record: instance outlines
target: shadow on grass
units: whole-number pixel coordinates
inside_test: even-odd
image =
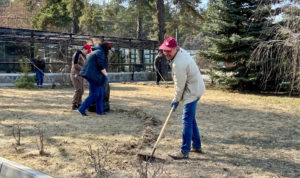
[[[64,148],[62,143],[60,143],[55,139],[48,137],[46,139],[48,144],[52,144],[51,145],[56,147],[58,150],[61,156],[65,158],[68,158],[70,154],[69,154],[65,148]]]

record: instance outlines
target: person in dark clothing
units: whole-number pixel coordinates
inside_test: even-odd
[[[34,70],[36,74],[36,78],[37,86],[38,88],[42,88],[43,83],[44,79],[45,64],[45,60],[42,59],[41,56],[37,56],[32,62],[34,69]]]
[[[85,111],[89,108],[92,103],[96,101],[96,113],[100,115],[106,114],[104,112],[104,102],[103,104],[104,96],[104,83],[108,81],[108,75],[107,71],[108,67],[108,61],[107,56],[111,48],[111,44],[109,43],[103,43],[93,48],[93,51],[88,57],[80,72],[80,76],[84,77],[89,83],[89,95],[77,110],[82,116],[87,116],[86,112]]]
[[[154,68],[156,72],[156,84],[159,85],[160,80],[164,78],[161,77],[164,77],[166,75],[167,71],[167,60],[164,55],[162,51],[160,50],[158,53],[158,54],[155,59],[154,64]]]
[[[91,53],[91,46],[87,44],[85,44],[82,48],[82,49],[75,52],[72,58],[72,65],[70,75],[71,80],[75,90],[74,93],[72,101],[72,109],[76,111],[81,104],[82,102],[82,96],[84,92],[84,81],[83,77],[79,76],[80,71],[82,67],[85,62],[87,54]]]
[[[110,95],[110,88],[109,81],[108,81],[104,83],[104,100],[103,98],[104,105],[103,103],[104,107],[104,112],[109,112],[110,108],[110,101],[109,103]],[[96,112],[96,102],[92,103],[88,109],[89,112]]]

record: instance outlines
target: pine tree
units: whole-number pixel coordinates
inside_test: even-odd
[[[43,30],[51,30],[68,32],[72,23],[72,19],[69,15],[68,9],[67,8],[68,4],[66,1],[62,0],[49,0],[49,1],[31,20],[32,25],[34,29]]]
[[[83,13],[81,17],[79,19],[79,26],[83,34],[97,35],[98,34],[102,31],[104,30],[104,25],[98,21],[101,20],[102,20],[103,9],[100,5],[95,3],[89,4],[88,0],[85,0],[84,4],[85,8],[83,9]]]
[[[254,66],[249,63],[249,58],[253,49],[254,49],[256,43],[260,40],[259,37],[265,21],[266,21],[266,14],[260,12],[260,16],[257,19],[255,15],[260,6],[265,8],[269,6],[260,5],[261,0],[216,0],[210,2],[206,11],[206,22],[203,27],[205,32],[210,35],[205,39],[209,46],[208,50],[199,53],[204,57],[211,61],[212,65],[212,70],[214,71],[213,80],[218,81],[218,83],[224,84],[233,89],[245,90],[256,88],[260,75]]]

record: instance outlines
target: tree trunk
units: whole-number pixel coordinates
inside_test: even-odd
[[[140,17],[138,19],[137,35],[137,39],[143,39],[143,26],[142,28],[143,23],[143,19],[144,18]],[[144,50],[140,49],[142,50],[138,50],[138,59],[137,63],[140,64],[142,64],[143,66],[144,62]],[[137,71],[143,70],[141,68],[141,65],[137,66],[136,64],[137,69],[138,67]]]
[[[139,16],[138,18],[138,22],[136,23],[138,23],[137,28],[137,39],[143,39],[143,17]]]
[[[159,43],[162,44],[164,40],[165,28],[165,15],[164,0],[156,0],[157,15],[158,23],[158,28],[159,32],[158,37]]]
[[[144,38],[143,33],[143,16],[140,14],[142,13],[141,10],[141,5],[142,7],[141,2],[142,4],[141,0],[139,0],[137,3],[138,11],[137,34],[137,39],[142,39]],[[137,71],[141,71],[144,63],[144,50],[139,49],[137,54],[138,56],[138,61],[135,62],[135,70]],[[141,64],[142,65],[137,65],[137,64]]]
[[[76,34],[79,32],[79,25],[78,18],[74,18],[73,21],[73,33]]]
[[[73,29],[73,33],[76,34],[79,32],[79,18],[81,14],[80,10],[81,12],[81,10],[79,6],[78,7],[79,3],[78,4],[76,0],[72,0],[71,3],[72,3],[71,6],[73,10],[72,12],[72,16],[73,20],[72,25]]]

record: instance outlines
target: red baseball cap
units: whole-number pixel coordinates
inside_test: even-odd
[[[111,50],[111,43],[108,42],[107,45],[109,50],[110,48]]]
[[[88,50],[88,53],[91,53],[91,46],[87,44],[86,43],[83,47]]]
[[[165,50],[169,51],[172,50],[172,49],[177,47],[177,42],[173,37],[169,37],[167,38],[166,38],[159,48],[161,50]]]

